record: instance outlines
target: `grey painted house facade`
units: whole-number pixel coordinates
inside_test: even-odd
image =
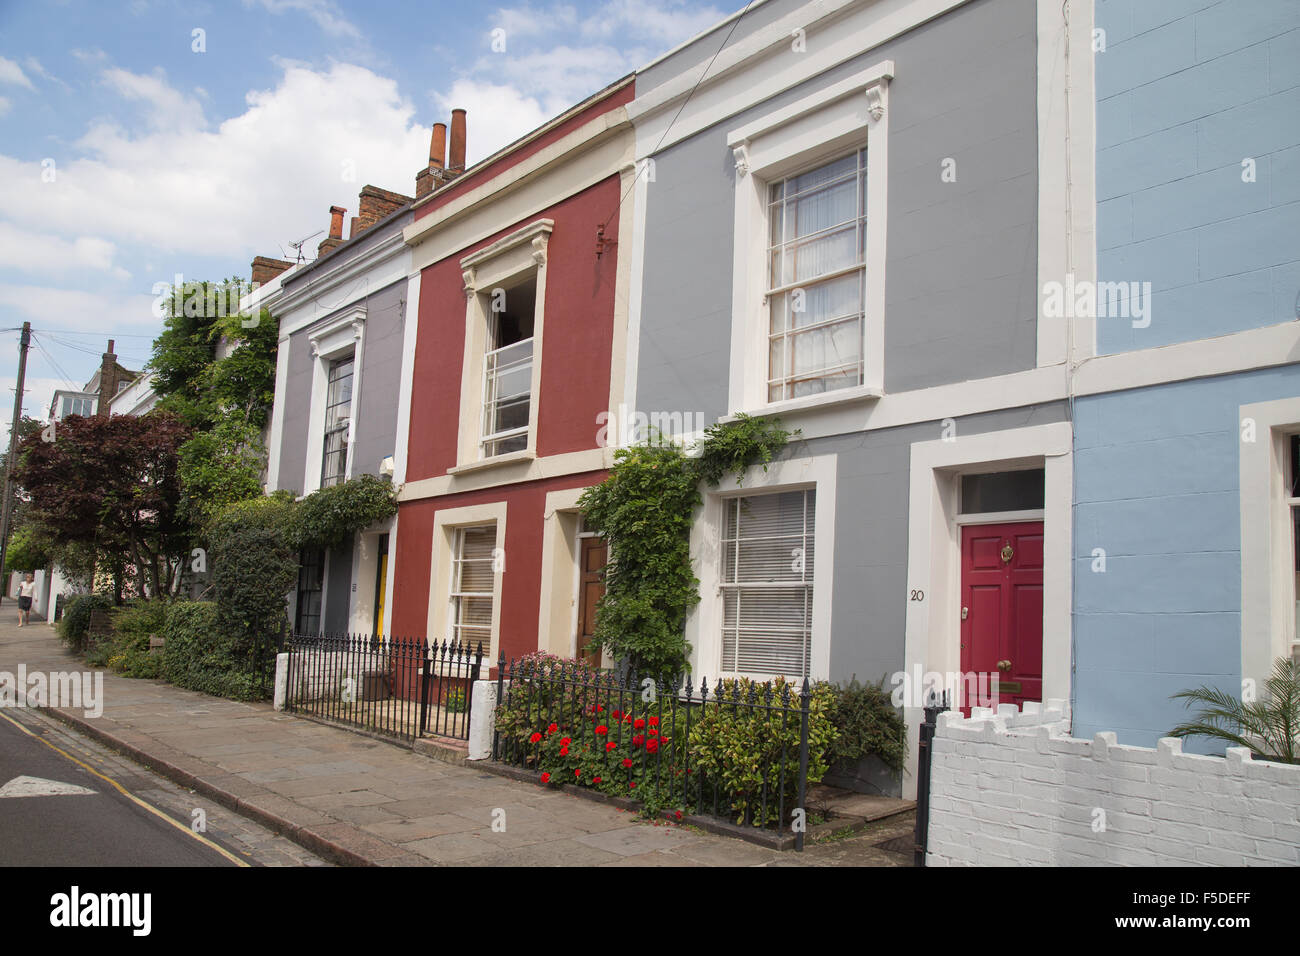
[[[375,223],[359,230],[354,219],[352,238],[341,242],[341,210],[335,210],[335,228],[317,260],[284,273],[275,311],[281,321],[275,399],[271,423],[267,491],[288,490],[301,495],[366,474],[394,476],[398,460],[399,410],[408,309],[413,310],[415,298],[408,287],[409,250],[402,241],[402,230],[411,220],[410,199],[385,193],[387,216],[378,217],[365,189],[362,194],[362,221]],[[291,624],[299,632],[387,633],[392,586],[388,557],[397,526],[396,520],[364,530],[342,546],[303,554],[298,586],[291,601]]]
[[[901,691],[913,747],[925,676],[997,669],[1030,700],[1070,695],[1070,411],[1063,383],[1068,329],[1041,316],[1039,288],[1073,256],[1058,182],[1066,165],[1062,74],[1067,36],[1059,5],[1029,0],[767,1],[716,26],[638,73],[633,115],[640,168],[628,391],[638,413],[714,422],[739,412],[780,416],[783,427],[801,430],[774,465],[706,495],[691,540],[702,596],[687,625],[695,673],[894,681]],[[1006,618],[981,632],[983,660],[971,656],[968,613],[980,569],[1007,579],[992,588]],[[1008,640],[1020,659],[1003,668]],[[979,563],[995,537],[992,566]]]

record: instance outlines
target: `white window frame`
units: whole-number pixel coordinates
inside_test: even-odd
[[[814,555],[812,576],[808,574],[805,566],[798,583],[766,584],[755,582],[744,583],[732,580],[720,580],[719,587],[723,602],[724,618],[720,647],[724,660],[728,644],[738,641],[740,627],[739,612],[735,628],[729,628],[725,621],[726,596],[730,592],[743,594],[747,591],[758,591],[777,588],[793,590],[798,587],[809,588],[814,602],[817,595],[814,579],[817,565],[816,548],[815,503],[812,526],[807,521],[807,493],[812,492],[815,500],[816,487],[807,488],[768,490],[748,495],[740,494],[726,495],[723,500],[723,517],[720,532],[722,567],[726,567],[725,549],[735,547],[737,559],[734,567],[739,568],[739,555],[746,540],[739,532],[738,522],[736,539],[728,540],[726,535],[730,518],[736,511],[740,501],[783,494],[800,494],[804,496],[804,526],[801,540],[805,545],[811,539]],[[774,673],[756,672],[763,677],[784,677],[790,679],[802,679],[811,669],[811,648],[803,672]],[[743,671],[738,668],[728,669],[721,667],[721,673],[725,675],[742,674],[755,677],[755,672]],[[809,607],[808,631],[811,644],[811,607]],[[739,650],[737,650],[737,664],[739,664]]]
[[[302,495],[308,495],[321,487],[324,450],[325,408],[331,364],[351,353],[353,361],[353,378],[351,399],[349,407],[348,449],[344,480],[350,479],[354,475],[357,419],[363,377],[366,312],[365,308],[355,308],[344,312],[315,329],[308,337],[312,355],[312,380],[306,458],[301,488]]]
[[[808,676],[812,681],[829,679],[835,539],[837,456],[832,454],[784,460],[747,469],[739,486],[732,475],[723,478],[718,491],[706,493],[691,532],[691,552],[700,582],[701,601],[687,614],[686,637],[692,648],[691,669],[697,675],[711,677],[725,674],[721,669],[723,643],[723,596],[721,539],[725,524],[724,504],[732,498],[813,488],[816,492],[816,512],[813,536],[816,552],[813,575],[812,637]],[[764,680],[776,675],[742,674]]]
[[[506,531],[507,505],[505,501],[440,510],[435,516],[434,522],[427,623],[428,639],[433,644],[452,638],[453,603],[452,594],[454,563],[460,530],[467,527],[476,527],[493,524],[496,530],[496,549],[503,554]],[[502,581],[506,566],[503,561],[493,574],[493,602],[490,640],[484,647],[485,661],[494,664],[499,656],[500,620],[502,597]]]
[[[1290,512],[1293,500],[1287,487],[1289,438],[1300,431],[1300,397],[1239,406],[1239,476],[1241,551],[1241,678],[1254,680],[1261,689],[1277,658],[1300,654],[1297,631],[1294,571],[1294,533]]]
[[[486,247],[460,260],[466,300],[465,330],[456,467],[448,471],[453,474],[534,458],[536,454],[545,307],[547,248],[554,221],[541,219],[521,228]],[[483,434],[485,391],[485,363],[489,344],[492,293],[495,288],[516,284],[534,275],[536,279],[531,388],[527,445],[525,449],[483,458]]]
[[[728,133],[736,168],[733,273],[733,304],[729,404],[733,411],[770,413],[877,398],[883,394],[888,153],[888,89],[895,70],[888,59]],[[867,185],[863,361],[863,385],[776,402],[768,402],[770,316],[766,300],[768,285],[767,245],[769,240],[768,201],[770,186],[791,174],[837,159],[865,146],[867,153]]]

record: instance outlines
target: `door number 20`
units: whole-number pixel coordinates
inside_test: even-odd
[[[925,597],[924,591],[919,589],[912,589],[910,592],[910,601],[923,601]]]

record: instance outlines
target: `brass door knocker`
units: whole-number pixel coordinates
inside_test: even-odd
[[[1004,563],[1009,563],[1014,555],[1014,551],[1009,541],[1000,551],[1001,558]]]

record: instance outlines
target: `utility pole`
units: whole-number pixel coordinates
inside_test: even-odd
[[[27,354],[30,344],[31,331],[29,322],[23,322],[21,334],[17,382],[3,490],[3,502],[0,508],[0,576],[2,576],[6,557],[12,511],[12,478],[18,439],[18,430],[22,412]],[[6,580],[0,588],[0,605],[8,585]]]

